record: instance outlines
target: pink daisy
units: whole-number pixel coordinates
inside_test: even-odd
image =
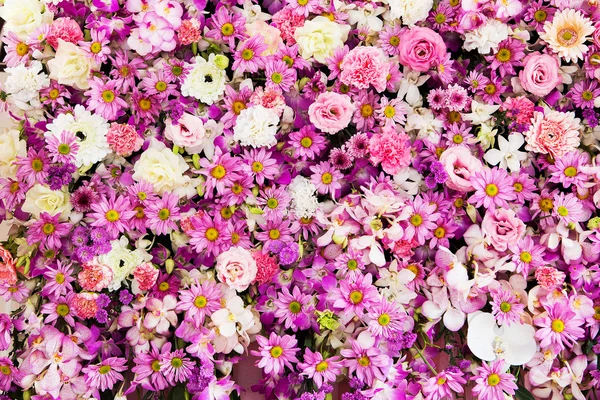
[[[265,63],[262,54],[268,49],[268,45],[265,43],[262,35],[256,35],[248,40],[240,44],[234,55],[234,62],[231,69],[241,72],[249,72],[253,73],[264,67]]]
[[[495,167],[492,169],[485,169],[472,175],[470,180],[476,192],[470,197],[469,201],[475,203],[476,207],[484,206],[490,211],[498,207],[509,208],[508,202],[515,199],[514,190],[511,179],[506,170]]]
[[[344,174],[332,167],[330,163],[325,161],[310,167],[310,171],[314,174],[311,175],[311,181],[315,186],[319,194],[329,194],[334,198],[339,195],[338,191],[342,186],[340,181],[344,176]]]
[[[335,382],[341,373],[343,365],[338,356],[326,358],[318,351],[313,352],[307,347],[304,352],[303,361],[298,363],[298,369],[302,371],[301,374],[313,380],[317,387],[321,387],[323,383]]]
[[[524,305],[520,303],[516,296],[511,292],[501,288],[490,293],[492,298],[492,313],[500,325],[505,325],[510,326],[511,323],[516,322],[520,322],[521,316],[524,310]]]
[[[515,390],[518,388],[515,377],[511,374],[505,372],[508,366],[503,360],[498,360],[489,364],[484,361],[481,367],[477,367],[478,374],[470,379],[476,382],[476,386],[472,389],[472,393],[480,400],[496,400],[505,398],[504,393],[511,395],[515,395]]]
[[[106,228],[111,239],[116,239],[120,233],[124,233],[129,228],[129,220],[135,216],[136,211],[132,210],[129,200],[124,196],[117,196],[113,191],[109,198],[104,198],[98,203],[92,204],[90,208],[94,211],[90,215],[90,217],[95,220],[90,225]]]
[[[43,211],[40,215],[40,219],[34,222],[27,231],[27,241],[29,245],[39,244],[41,249],[46,250],[58,250],[61,246],[61,239],[67,236],[71,229],[71,224],[67,222],[59,222],[60,214],[57,214],[53,216]]]
[[[179,196],[169,193],[164,193],[162,199],[149,203],[145,210],[145,214],[148,219],[147,225],[156,235],[164,235],[169,233],[173,230],[178,228],[176,222],[180,217],[178,204],[179,200]]]
[[[544,305],[545,312],[538,316],[534,317],[533,321],[536,326],[540,327],[535,334],[535,338],[539,340],[541,348],[547,348],[552,345],[559,350],[563,350],[574,346],[578,339],[584,336],[585,332],[581,325],[583,321],[579,318],[576,318],[576,314],[572,311],[568,305],[560,302],[557,302],[551,305]]]
[[[275,377],[280,376],[284,371],[286,366],[293,370],[294,368],[292,364],[299,362],[295,355],[299,350],[297,346],[298,343],[295,337],[288,335],[279,336],[273,331],[268,339],[259,335],[255,336],[259,346],[259,351],[252,350],[251,353],[256,356],[261,358],[257,361],[256,366],[262,369],[264,373]]]
[[[127,102],[119,96],[116,90],[117,86],[117,81],[111,80],[105,83],[101,78],[95,77],[89,80],[90,89],[83,94],[90,97],[87,103],[88,108],[93,110],[104,118],[109,121],[113,121],[120,117],[124,113],[123,109],[128,108]]]

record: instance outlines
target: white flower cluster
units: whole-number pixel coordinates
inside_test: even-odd
[[[424,20],[428,15],[433,6],[433,0],[390,0],[388,1],[390,8],[390,17],[394,19],[401,19],[403,24],[413,26],[418,22]]]
[[[111,291],[117,290],[121,287],[122,281],[126,279],[133,271],[137,266],[151,259],[151,256],[139,249],[131,250],[128,248],[129,242],[128,238],[122,235],[120,239],[111,241],[112,250],[111,251],[103,255],[98,256],[98,262],[106,265],[110,267],[113,273],[113,278],[107,289]]]
[[[239,141],[241,145],[245,146],[260,147],[264,146],[269,147],[276,145],[277,141],[275,138],[280,120],[276,112],[272,110],[259,105],[242,110],[237,119],[234,129],[234,140]]]
[[[5,85],[5,90],[16,100],[23,103],[36,102],[39,104],[39,94],[40,90],[49,86],[50,82],[49,76],[42,71],[43,67],[39,61],[33,61],[28,68],[23,63],[11,68],[5,68],[8,75]]]
[[[183,96],[191,96],[210,106],[218,100],[225,90],[225,82],[227,77],[225,71],[217,66],[215,62],[215,55],[211,54],[208,61],[199,55],[195,59],[195,64],[191,64],[192,68],[181,87],[181,92]]]
[[[288,191],[292,198],[292,209],[295,215],[300,218],[309,218],[314,216],[319,206],[319,204],[315,194],[316,188],[314,184],[307,179],[301,176],[296,176],[288,187]]]
[[[468,51],[477,49],[480,54],[489,54],[492,50],[497,51],[499,43],[508,38],[509,30],[507,25],[495,19],[489,19],[487,22],[474,31],[465,32],[465,41],[463,45],[463,48]]]

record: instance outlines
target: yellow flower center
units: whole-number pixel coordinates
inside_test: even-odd
[[[257,161],[256,161],[252,163],[252,170],[254,173],[258,173],[264,170],[264,167],[262,163]]]
[[[211,171],[211,176],[219,180],[226,176],[226,171],[224,167],[221,165],[216,165]]]
[[[499,384],[500,382],[500,377],[498,374],[494,373],[488,376],[487,381],[489,386],[495,386]]]
[[[102,93],[102,99],[107,103],[112,103],[115,99],[115,95],[113,91],[111,90],[104,90]]]
[[[487,94],[491,95],[495,94],[497,90],[495,84],[491,83],[490,83],[485,86],[484,90]]]
[[[297,0],[297,2],[300,6],[304,6],[307,5],[309,0]]]
[[[592,92],[588,90],[589,91],[584,91],[582,94],[582,98],[587,101],[589,101],[593,99],[593,97],[594,97]]]
[[[58,304],[56,308],[56,312],[59,316],[64,317],[69,314],[70,310],[69,306],[66,304]]]
[[[447,19],[444,13],[438,13],[435,17],[435,22],[438,24],[443,24],[446,20]]]
[[[330,184],[332,182],[333,178],[331,173],[327,172],[323,174],[321,178],[322,182],[322,183],[326,184]]]
[[[55,277],[55,282],[57,282],[59,284],[63,284],[65,282],[65,278],[64,274],[60,273],[57,273]]]
[[[159,219],[164,221],[168,219],[170,215],[170,210],[166,208],[162,208],[158,213],[158,215]]]
[[[390,321],[390,317],[388,314],[384,313],[385,314],[381,314],[378,318],[378,324],[382,326],[386,326],[389,325]]]
[[[535,21],[539,23],[543,22],[547,19],[547,15],[546,11],[542,10],[539,10],[534,13],[534,17]]]
[[[104,365],[100,367],[98,371],[99,373],[104,375],[105,374],[109,373],[111,371],[111,367],[108,365]]]
[[[9,366],[5,365],[2,365],[0,368],[0,372],[4,375],[9,375],[11,374],[11,370]]]
[[[137,212],[136,213],[135,217],[139,219],[141,219],[145,217],[145,212],[143,207],[142,206],[138,206],[133,209]]]
[[[539,204],[541,211],[546,212],[550,212],[553,208],[553,203],[552,199],[546,198],[544,198],[539,201]]]
[[[39,172],[43,170],[43,167],[44,165],[42,160],[38,158],[32,160],[31,165],[32,169],[36,172]]]
[[[347,262],[347,268],[350,270],[356,270],[358,268],[358,264],[356,260],[352,259]]]
[[[280,235],[280,231],[277,229],[272,229],[269,231],[269,235],[270,239],[275,240],[279,239]]]
[[[167,83],[163,81],[158,81],[155,85],[155,89],[160,92],[162,92],[166,90],[167,88]]]
[[[553,332],[560,333],[564,331],[565,327],[564,323],[563,321],[559,319],[556,319],[552,321],[551,328]]]
[[[447,380],[446,378],[442,377],[441,377],[437,379],[437,384],[440,385],[440,386],[445,384]]]
[[[238,183],[235,183],[232,188],[232,192],[237,195],[239,195],[243,190],[243,186]]]
[[[496,59],[501,62],[508,62],[511,58],[512,55],[510,50],[506,48],[503,48],[499,50],[496,56]]]
[[[159,290],[163,292],[168,290],[170,287],[169,283],[167,282],[161,282],[158,286]]]
[[[274,209],[278,207],[278,200],[274,198],[269,198],[267,202],[267,207],[271,209]]]
[[[69,154],[71,150],[69,145],[64,143],[62,144],[60,144],[57,149],[59,154],[63,155],[67,155]]]
[[[523,262],[528,263],[532,261],[532,256],[530,252],[525,251],[520,254],[520,260]]]
[[[272,349],[270,351],[271,356],[274,358],[279,358],[283,353],[283,348],[280,346],[279,345],[272,347]]]
[[[194,305],[195,307],[200,309],[205,307],[207,304],[207,300],[205,296],[203,295],[198,295],[194,300]]]
[[[101,43],[97,42],[93,42],[90,47],[90,51],[95,54],[99,54],[102,49],[102,47]]]
[[[305,148],[310,148],[311,144],[312,146],[313,140],[309,137],[303,137],[300,142],[301,146]]]
[[[287,67],[293,67],[294,61],[291,57],[287,56],[285,56],[281,59],[289,66]]]
[[[461,115],[459,112],[455,111],[451,111],[447,113],[447,118],[450,123],[455,123],[461,121]]]
[[[171,366],[174,368],[180,368],[183,364],[183,363],[182,359],[178,357],[174,357],[171,361]]]
[[[444,238],[445,236],[446,231],[445,230],[443,227],[437,227],[434,232],[434,236],[439,239]]]
[[[278,84],[282,82],[283,78],[282,74],[278,72],[274,72],[271,76],[271,81],[277,84]]]
[[[363,356],[358,359],[359,366],[360,365],[363,367],[368,367],[370,364],[370,360],[367,356]]]
[[[229,23],[226,23],[222,25],[221,29],[221,33],[225,36],[231,36],[234,32],[235,29],[234,28],[233,24]]]
[[[419,273],[419,269],[417,265],[415,264],[410,264],[405,268],[412,272],[416,275],[420,274]]]
[[[29,50],[29,46],[26,44],[22,42],[16,46],[16,51],[17,55],[21,57],[25,56],[28,52]]]
[[[358,304],[359,303],[363,300],[363,296],[362,292],[356,290],[351,292],[349,297],[350,301],[354,304]]]
[[[410,221],[412,225],[416,227],[420,226],[423,222],[423,218],[418,214],[414,214],[411,218]]]
[[[326,361],[322,361],[318,363],[315,368],[317,372],[323,372],[327,370],[328,368],[328,364]]]
[[[463,136],[459,134],[455,134],[453,137],[453,143],[458,144],[464,143],[463,142],[464,140]]]
[[[457,208],[459,208],[463,207],[464,203],[464,200],[461,198],[456,198],[454,202],[454,206]]]
[[[389,40],[390,45],[397,47],[400,43],[400,38],[397,36],[391,36]]]
[[[373,107],[369,104],[365,104],[361,106],[361,116],[365,118],[371,117],[373,113]]]
[[[575,177],[577,174],[577,170],[575,167],[569,166],[571,167],[567,167],[564,171],[565,176],[570,177]]]
[[[152,104],[150,100],[148,99],[142,98],[144,99],[140,99],[138,103],[141,110],[146,111],[147,111],[151,108]]]
[[[151,365],[151,369],[155,372],[159,372],[161,369],[160,365],[160,361],[158,360],[154,360]]]
[[[233,215],[233,213],[231,209],[227,207],[223,207],[220,211],[221,216],[225,219],[228,219],[232,217]]]
[[[509,312],[510,311],[512,307],[510,303],[506,302],[502,302],[500,305],[500,310],[505,313]]]
[[[55,230],[55,225],[51,223],[46,223],[45,225],[44,223],[43,230],[44,234],[49,235],[51,235]]]
[[[205,238],[210,241],[215,241],[218,239],[219,235],[219,234],[218,230],[212,227],[210,228],[208,228],[205,233]]]
[[[60,92],[56,89],[51,89],[49,93],[49,98],[53,100],[57,99],[59,96]]]
[[[557,210],[557,212],[560,216],[564,217],[568,216],[569,212],[567,208],[564,206],[559,206]]]
[[[576,43],[578,41],[579,35],[574,29],[566,27],[568,28],[564,28],[559,31],[557,36],[557,40],[561,46],[569,47]]]
[[[242,55],[241,55],[244,60],[248,61],[252,59],[254,55],[254,51],[250,49],[245,49],[242,51]]]
[[[485,192],[488,196],[493,197],[497,195],[499,190],[498,189],[497,185],[493,184],[488,184],[485,189]]]
[[[120,216],[119,213],[115,210],[113,209],[106,212],[105,216],[108,222],[115,222],[119,220]]]
[[[242,110],[246,109],[246,105],[244,102],[240,101],[235,101],[232,105],[232,111],[237,115],[239,115],[240,114]]]
[[[300,303],[296,301],[292,301],[289,305],[289,310],[294,314],[298,314],[301,310],[301,305]]]
[[[396,112],[395,108],[393,106],[389,105],[385,107],[384,111],[384,115],[388,118],[392,118],[395,116]]]
[[[518,193],[522,192],[523,188],[523,185],[521,183],[517,182],[516,181],[513,185],[514,188],[517,193]]]

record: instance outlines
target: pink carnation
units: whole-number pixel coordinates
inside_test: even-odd
[[[76,293],[71,300],[70,305],[76,315],[81,318],[85,319],[94,317],[99,309],[96,301],[99,296],[97,293]]]
[[[278,28],[281,33],[281,38],[286,41],[288,45],[293,45],[296,43],[294,35],[296,28],[303,26],[305,21],[305,17],[296,13],[289,7],[285,7],[273,15],[273,21],[276,28]]]
[[[75,44],[84,40],[84,36],[78,23],[74,20],[68,17],[58,18],[52,23],[46,40],[54,49],[58,49],[59,39]]]
[[[14,285],[17,281],[16,265],[10,252],[0,245],[0,284],[5,285]]]
[[[519,97],[506,99],[506,100],[502,106],[502,110],[508,111],[507,115],[516,119],[517,124],[529,124],[534,114],[534,110],[535,104],[525,96],[521,96]]]
[[[538,282],[540,286],[547,290],[551,290],[562,285],[566,277],[565,273],[553,267],[547,266],[543,266],[537,268],[535,272],[535,277]]]
[[[183,20],[179,29],[178,36],[179,41],[183,45],[189,45],[195,42],[197,42],[201,39],[200,22],[195,18]]]
[[[78,275],[78,277],[80,286],[85,290],[98,292],[108,287],[113,277],[113,273],[110,267],[104,264],[92,262],[84,265]]]
[[[270,256],[259,251],[251,253],[256,263],[257,267],[257,272],[255,282],[262,284],[270,282],[272,279],[280,270],[275,257]]]
[[[333,92],[326,92],[320,94],[315,101],[309,107],[308,113],[311,122],[320,130],[327,133],[334,134],[347,127],[351,120],[355,107],[352,103],[350,97],[346,95]]]
[[[140,149],[143,143],[143,139],[139,136],[134,127],[128,124],[122,124],[112,123],[106,138],[109,144],[118,155],[127,156]]]
[[[353,49],[344,57],[340,67],[341,71],[340,78],[342,82],[360,89],[368,89],[371,84],[379,92],[386,90],[387,80],[387,76],[389,72],[389,65],[382,50],[378,48],[361,46]]]
[[[532,125],[526,133],[526,150],[544,154],[549,154],[554,158],[561,157],[567,153],[576,149],[580,145],[579,133],[580,121],[573,112],[569,112],[565,113],[557,111],[550,111],[545,114],[535,111]]]
[[[136,282],[137,282],[139,290],[145,291],[151,289],[155,284],[158,278],[159,271],[151,262],[146,262],[136,267],[133,273]]]
[[[381,164],[384,171],[389,174],[394,175],[398,173],[402,168],[407,167],[410,163],[411,155],[409,138],[404,132],[400,133],[392,129],[386,129],[380,134],[373,135],[369,142],[370,161],[375,165]]]
[[[280,116],[283,113],[285,105],[286,105],[284,97],[280,89],[276,88],[271,88],[267,87],[263,89],[262,87],[257,87],[254,91],[249,100],[255,105],[259,105],[263,107],[271,109],[275,112]]]

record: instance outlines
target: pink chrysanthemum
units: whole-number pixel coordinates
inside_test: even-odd
[[[545,312],[533,318],[533,323],[540,328],[535,332],[535,338],[540,341],[540,347],[544,349],[550,346],[555,346],[560,351],[574,346],[578,339],[584,336],[585,332],[581,325],[584,321],[580,318],[577,318],[576,314],[570,309],[569,305],[561,302],[555,302],[554,304],[545,306]]]
[[[167,192],[163,194],[161,199],[148,204],[145,210],[146,217],[148,218],[147,226],[157,235],[162,235],[167,234],[177,228],[176,220],[177,222],[179,220],[180,216],[178,204],[179,200],[179,196]]]
[[[39,219],[32,224],[27,233],[27,243],[31,245],[38,243],[42,249],[55,250],[60,249],[61,245],[61,239],[67,236],[71,229],[71,224],[66,222],[59,222],[60,214],[57,214],[53,216],[45,212],[42,212]]]
[[[50,135],[46,138],[46,148],[52,161],[56,163],[73,163],[75,160],[75,156],[79,148],[79,144],[77,143],[75,134],[68,131],[63,131],[60,136]]]
[[[463,393],[464,391],[463,387],[467,384],[467,380],[463,376],[463,372],[457,370],[453,371],[449,368],[441,372],[435,376],[429,378],[423,386],[423,393],[426,397],[427,400],[441,400],[454,398],[456,393]]]
[[[186,290],[180,291],[179,296],[179,302],[176,308],[177,311],[185,311],[185,316],[186,320],[192,320],[197,327],[201,327],[204,322],[205,317],[220,309],[220,299],[222,295],[221,291],[214,281],[207,280],[200,284],[193,284]]]
[[[376,288],[372,284],[372,274],[367,274],[363,276],[359,276],[351,282],[347,279],[340,281],[340,287],[332,291],[330,295],[333,302],[333,307],[337,309],[344,310],[346,314],[350,316],[355,315],[361,317],[366,308],[379,301],[379,295]]]
[[[131,219],[135,216],[136,212],[131,209],[131,205],[126,196],[116,196],[114,192],[112,192],[109,198],[103,198],[100,203],[92,204],[91,207],[93,212],[90,216],[94,219],[91,225],[105,228],[109,233],[110,238],[113,239],[117,238],[118,234],[125,232],[128,228],[130,218]]]
[[[85,375],[85,382],[91,388],[102,391],[113,388],[118,381],[123,381],[124,378],[121,372],[126,371],[128,360],[124,358],[110,357],[103,360],[98,364],[92,364],[85,367],[80,371]]]
[[[469,201],[475,204],[476,207],[484,206],[490,211],[498,207],[508,208],[508,201],[515,200],[514,190],[511,179],[506,170],[495,167],[492,169],[485,169],[472,175],[470,181],[476,192],[470,197]]]
[[[87,103],[88,108],[93,110],[104,118],[109,121],[114,121],[124,113],[124,109],[128,108],[128,103],[117,94],[117,81],[113,80],[106,82],[104,82],[101,78],[95,77],[88,81],[91,88],[83,94],[90,97]]]
[[[298,363],[298,367],[302,375],[306,376],[314,381],[317,387],[321,387],[323,383],[335,382],[338,376],[340,375],[343,365],[338,356],[326,358],[319,352],[312,352],[309,348],[305,348],[303,362]]]
[[[509,291],[501,288],[491,292],[492,302],[492,313],[500,325],[510,326],[511,323],[520,322],[520,318],[521,314],[524,310],[524,305],[520,303],[515,295]]]
[[[367,348],[362,347],[358,340],[352,339],[348,339],[352,348],[341,349],[341,355],[345,357],[344,366],[348,368],[348,375],[355,373],[357,377],[365,382],[370,387],[375,380],[385,381],[388,369],[391,364],[391,360],[388,356],[384,354],[375,342]]]
[[[257,361],[256,366],[263,369],[263,373],[276,377],[280,376],[284,371],[286,366],[293,370],[293,363],[299,362],[295,355],[299,350],[297,346],[297,341],[295,337],[288,335],[279,336],[273,331],[268,339],[260,335],[256,336],[259,347],[259,351],[252,350],[251,353],[256,356],[261,358]]]
[[[425,244],[426,240],[432,236],[435,228],[436,230],[436,220],[440,217],[440,213],[436,212],[437,207],[435,204],[425,203],[421,197],[418,195],[410,205],[411,211],[405,230],[405,234],[407,238],[415,238],[421,245]]]
[[[249,72],[253,73],[264,67],[264,63],[265,59],[262,55],[269,47],[264,41],[263,35],[256,35],[240,44],[234,55],[234,62],[231,69],[241,72]]]
[[[515,382],[515,378],[512,374],[504,372],[506,368],[504,360],[498,360],[489,364],[484,361],[481,367],[477,367],[478,374],[470,379],[476,381],[476,386],[472,389],[472,393],[480,400],[496,400],[504,398],[504,392],[510,395],[514,395],[515,391],[518,387]]]
[[[329,194],[334,198],[338,195],[336,191],[341,188],[341,183],[339,182],[344,176],[341,172],[332,167],[329,162],[322,162],[309,168],[312,173],[311,177],[311,181],[315,186],[320,194]]]
[[[299,130],[291,132],[288,137],[289,142],[294,149],[295,153],[294,155],[299,158],[312,160],[326,147],[327,143],[326,139],[324,138],[322,134],[316,132],[310,125],[306,125]]]

